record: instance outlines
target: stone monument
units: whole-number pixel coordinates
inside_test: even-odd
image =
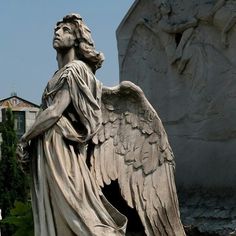
[[[176,156],[177,170],[176,178],[177,186],[188,191],[192,191],[196,193],[205,192],[211,193],[213,200],[219,194],[229,194],[229,199],[236,190],[236,111],[235,107],[236,101],[236,59],[235,55],[236,49],[236,1],[231,0],[136,0],[119,27],[117,33],[119,55],[120,75],[121,80],[130,80],[140,86],[144,91],[147,97],[159,114],[169,137],[170,143]],[[210,211],[206,206],[206,202],[201,204],[208,216],[203,217],[215,217],[214,212],[223,210],[222,217],[225,221],[219,226],[219,216],[214,223],[205,224],[205,230],[210,230],[211,227],[219,227],[218,231],[212,228],[212,233],[219,232],[225,235],[236,227],[236,210],[233,203],[224,204],[220,196]],[[229,213],[227,208],[231,209],[234,214]],[[199,198],[204,201],[199,194]]]
[[[90,31],[79,14],[70,14],[57,23],[54,32],[53,46],[57,53],[58,69],[46,86],[42,98],[42,106],[34,124],[22,137],[17,150],[19,157],[25,159],[28,150],[31,164],[32,180],[32,203],[36,236],[50,236],[95,235],[99,236],[126,235],[127,218],[108,202],[101,189],[101,187],[117,179],[122,196],[130,207],[135,208],[144,227],[145,235],[156,236],[160,235],[179,236],[185,235],[180,219],[174,177],[174,166],[173,154],[161,121],[155,111],[145,97],[141,89],[130,82],[124,82],[113,88],[102,87],[101,83],[95,78],[95,72],[101,65],[104,59],[103,53],[96,52]]]

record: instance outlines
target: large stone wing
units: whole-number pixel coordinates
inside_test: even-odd
[[[126,201],[129,206],[136,209],[144,226],[147,235],[172,235],[185,235],[180,221],[178,203],[174,179],[174,163],[172,150],[168,142],[167,136],[161,121],[157,114],[145,97],[141,89],[132,83],[125,81],[118,86],[113,88],[104,88],[102,95],[102,102],[103,122],[101,128],[93,138],[95,146],[92,159],[92,167],[91,171],[100,186],[109,185],[112,180],[118,180],[122,196]]]

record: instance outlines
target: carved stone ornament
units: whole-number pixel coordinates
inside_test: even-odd
[[[145,229],[146,235],[155,236],[161,235],[178,236],[185,235],[180,219],[174,177],[174,163],[172,150],[168,142],[167,135],[157,114],[145,97],[140,88],[130,82],[122,82],[119,86],[112,88],[102,87],[101,83],[95,78],[95,71],[100,67],[104,59],[103,55],[95,50],[90,31],[78,14],[72,14],[66,16],[56,24],[53,45],[56,51],[59,69],[48,83],[43,95],[42,109],[31,129],[21,139],[18,153],[22,152],[30,140],[30,149],[29,154],[32,167],[32,176],[33,182],[32,197],[35,231],[35,236],[50,236],[95,235],[100,236],[125,235],[127,222],[127,218],[108,202],[102,192],[101,187],[110,184],[112,180],[117,180],[120,188],[121,194],[130,207],[135,208]]]

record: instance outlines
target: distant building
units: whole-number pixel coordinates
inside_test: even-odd
[[[5,121],[6,117],[6,110],[7,108],[11,108],[15,118],[15,128],[18,139],[19,138],[31,127],[35,119],[36,115],[39,110],[39,106],[33,103],[21,98],[16,95],[16,93],[13,93],[10,97],[0,100],[0,122],[1,122]],[[2,138],[0,135],[0,143],[2,142]],[[1,158],[1,154],[0,152],[0,156]]]

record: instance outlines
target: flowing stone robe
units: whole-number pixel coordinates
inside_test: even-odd
[[[111,235],[125,235],[125,231],[127,220],[125,216],[120,213],[107,201],[94,181],[86,164],[87,146],[87,142],[96,132],[101,122],[101,111],[100,107],[101,95],[101,85],[87,65],[81,61],[73,61],[55,73],[53,77],[49,82],[43,95],[43,103],[44,109],[52,104],[54,96],[65,84],[69,90],[71,101],[59,120],[45,132],[32,141],[32,173],[33,177],[32,194],[35,234],[37,236],[64,236],[79,235],[83,236],[90,235],[104,236]]]

